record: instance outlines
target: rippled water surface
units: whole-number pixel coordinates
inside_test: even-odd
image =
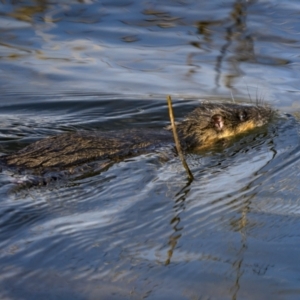
[[[236,139],[223,148],[188,154],[186,159],[196,179],[189,181],[179,159],[164,149],[115,163],[104,171],[74,180],[62,179],[45,186],[23,187],[17,184],[18,175],[4,169],[0,175],[0,299],[9,299],[243,299],[300,299],[300,202],[299,91],[300,1],[194,1],[190,0],[146,1],[50,1],[42,0],[15,1],[1,0],[0,5],[0,153],[7,154],[45,137],[75,130],[118,130],[132,128],[160,129],[169,124],[165,94],[173,95],[176,118],[180,119],[198,105],[198,100],[220,101],[247,101],[262,98],[280,111],[279,117],[266,126]]]

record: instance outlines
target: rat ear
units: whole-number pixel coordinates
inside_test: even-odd
[[[211,117],[211,122],[215,129],[220,131],[221,130],[224,128],[224,120],[223,116],[219,115],[220,114],[216,114]]]

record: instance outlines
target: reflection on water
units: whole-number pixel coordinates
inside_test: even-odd
[[[236,140],[225,149],[186,156],[195,178],[190,183],[177,157],[166,157],[157,152],[116,163],[104,172],[76,180],[63,180],[44,187],[16,189],[14,180],[17,174],[0,173],[1,206],[0,211],[0,294],[3,299],[250,299],[299,299],[299,173],[299,123],[294,118],[283,115],[267,127]],[[4,154],[21,148],[37,139],[71,130],[119,130],[125,128],[162,128],[169,123],[164,94],[179,94],[175,103],[175,116],[180,119],[197,104],[193,99],[213,94],[225,97],[264,98],[283,110],[291,112],[299,111],[299,5],[297,1],[163,1],[29,1],[0,1],[0,83],[2,94],[0,102],[0,153]]]
[[[251,95],[266,95],[270,101],[283,101],[290,104],[298,98],[297,90],[299,78],[298,71],[299,25],[297,13],[300,9],[300,5],[291,0],[284,3],[276,3],[265,1],[237,1],[224,2],[216,1],[203,2],[191,1],[166,1],[162,3],[155,1],[142,2],[138,1],[72,1],[56,3],[52,1],[4,1],[0,20],[1,38],[0,54],[2,70],[1,76],[2,88],[6,91],[38,91],[42,88],[46,92],[61,91],[92,91],[149,94],[182,94],[196,95],[203,94],[230,95],[231,91],[248,98],[247,85]]]
[[[298,296],[298,241],[299,217],[298,183],[293,180],[299,172],[298,123],[291,117],[282,116],[267,127],[240,138],[223,150],[186,156],[195,178],[192,183],[188,180],[179,160],[175,157],[166,160],[158,153],[152,153],[117,163],[104,172],[77,180],[61,181],[49,186],[14,190],[14,184],[1,178],[0,245],[0,262],[3,271],[0,278],[1,296],[13,299],[49,299],[55,297],[66,299],[165,299],[169,297],[176,299],[212,298],[217,299],[263,299],[272,294],[273,299],[282,299],[280,294]],[[1,139],[4,153],[27,144],[32,140],[74,128],[97,129],[106,128],[118,130],[127,126],[162,128],[166,123],[166,104],[160,99],[143,100],[119,99],[108,96],[73,96],[51,99],[52,109],[47,100],[43,110],[35,99],[31,102],[3,106],[6,122],[2,124],[3,136],[10,134],[10,140]],[[175,105],[175,113],[180,118],[195,105],[194,101],[177,101]],[[19,123],[13,116],[18,111]]]

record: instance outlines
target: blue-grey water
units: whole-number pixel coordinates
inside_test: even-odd
[[[220,101],[244,101],[264,100],[278,110],[280,116],[267,126],[235,140],[222,150],[208,150],[198,154],[188,154],[186,158],[195,178],[190,183],[178,157],[163,157],[158,151],[118,162],[103,172],[75,180],[63,179],[45,186],[19,188],[17,175],[4,170],[0,175],[0,298],[5,300],[42,299],[178,299],[224,300],[281,299],[295,300],[300,298],[300,159],[299,130],[300,2],[295,0],[279,1],[256,0],[218,1],[169,0],[165,1],[109,0],[54,1],[40,0],[17,1],[1,0],[0,5],[0,154],[11,153],[37,140],[67,131],[84,130],[118,130],[130,128],[162,128],[169,124],[165,95],[172,94],[176,118],[180,119],[195,107],[199,100]]]

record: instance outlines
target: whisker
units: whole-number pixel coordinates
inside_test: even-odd
[[[235,102],[235,100],[233,96],[232,90],[230,90],[232,99],[233,101],[234,104]]]

